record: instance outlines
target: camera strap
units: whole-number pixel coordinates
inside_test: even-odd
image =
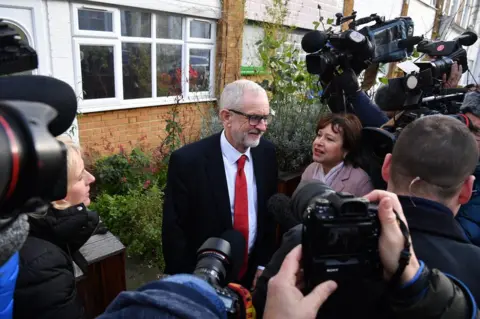
[[[256,317],[256,312],[254,306],[253,307],[252,297],[249,291],[249,290],[238,284],[234,283],[229,283],[228,288],[232,289],[241,299],[241,307],[238,318],[255,319]]]
[[[409,239],[409,232],[408,228],[404,222],[400,218],[397,212],[393,210],[396,216],[397,221],[399,224],[400,229],[404,237],[404,248],[400,254],[399,265],[396,271],[391,278],[389,284],[392,287],[398,287],[399,282],[402,275],[407,265],[409,264],[411,256],[410,247],[411,247],[411,243]]]

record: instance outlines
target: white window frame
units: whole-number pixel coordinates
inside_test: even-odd
[[[184,69],[185,73],[187,79],[189,79],[190,55],[190,49],[210,49],[210,67],[209,74],[210,72],[209,83],[209,90],[207,91],[190,92],[189,90],[190,88],[189,81],[185,81],[186,90],[189,101],[200,99],[204,99],[208,97],[214,95],[214,70],[215,70],[213,61],[215,53],[215,45],[199,44],[186,44],[186,57],[185,59],[186,63],[186,68]]]
[[[72,17],[72,30],[74,36],[97,37],[106,38],[116,38],[120,31],[119,19],[120,19],[119,15],[120,11],[119,10],[101,6],[92,5],[76,4],[72,4],[72,11],[71,9]],[[80,30],[79,27],[78,10],[90,10],[110,12],[112,13],[112,31],[102,31],[84,30]]]
[[[216,25],[211,21],[203,19],[197,18],[186,18],[187,22],[186,29],[187,38],[186,39],[187,42],[206,43],[210,43],[215,42],[216,36]],[[191,37],[190,32],[190,25],[192,21],[198,21],[203,22],[210,23],[211,27],[211,32],[210,37],[209,39],[203,38],[199,38]]]
[[[156,20],[157,16],[155,11],[132,8],[133,11],[147,12],[151,14],[151,38],[121,36],[121,23],[120,8],[77,4],[71,4],[74,63],[75,85],[77,95],[81,97],[79,103],[79,110],[84,113],[111,110],[175,104],[179,103],[199,102],[215,100],[215,57],[216,35],[216,21],[182,16],[182,39],[156,39]],[[81,68],[80,45],[114,46],[114,64],[115,98],[110,98],[84,100]],[[123,86],[123,60],[122,43],[147,43],[151,45],[151,71],[152,97],[125,100]],[[174,44],[182,46],[182,59],[181,66],[183,74],[182,92],[179,96],[157,97],[157,44]],[[191,48],[210,49],[210,65],[209,90],[202,92],[189,92],[189,56]],[[113,32],[78,30],[78,9],[86,9],[105,10],[113,13]],[[190,38],[190,23],[193,19],[211,23],[211,39],[194,38]]]
[[[74,67],[75,81],[75,85],[77,96],[81,96],[82,98],[79,103],[82,107],[94,106],[99,104],[99,103],[107,105],[114,105],[120,102],[123,98],[123,77],[117,78],[116,72],[118,68],[122,68],[121,61],[121,43],[115,40],[91,38],[87,39],[83,38],[73,38],[74,56],[76,57]],[[115,97],[111,98],[97,99],[93,99],[83,100],[83,87],[81,67],[80,50],[80,45],[101,46],[113,46],[114,50],[114,69]]]

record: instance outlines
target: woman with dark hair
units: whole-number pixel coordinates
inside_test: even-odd
[[[337,192],[348,192],[358,197],[363,196],[373,190],[373,185],[367,173],[358,166],[359,149],[360,145],[362,126],[359,119],[354,114],[342,114],[330,113],[321,117],[316,128],[317,135],[313,143],[312,149],[313,155],[313,163],[307,167],[302,176],[302,181],[309,180],[320,180]]]

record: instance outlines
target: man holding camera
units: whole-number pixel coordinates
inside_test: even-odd
[[[479,152],[475,139],[466,126],[455,118],[439,115],[433,115],[416,120],[405,127],[394,146],[393,153],[386,156],[382,170],[382,176],[388,184],[387,190],[398,194],[410,227],[413,241],[417,254],[428,266],[456,276],[470,288],[476,300],[480,301],[480,248],[470,243],[454,218],[461,206],[467,203],[470,199],[475,178],[472,174],[478,162]]]
[[[404,100],[403,92],[392,92],[388,90],[388,86],[380,87],[376,93],[375,98],[376,104],[372,102],[364,92],[360,90],[357,78],[355,74],[352,70],[348,70],[340,76],[340,80],[347,96],[353,106],[355,112],[362,122],[365,127],[382,127],[388,120],[388,116],[380,109],[401,109],[402,105],[397,104]],[[475,179],[472,196],[469,202],[462,206],[456,218],[462,227],[469,240],[476,245],[480,247],[480,160],[473,172],[476,179]],[[470,92],[466,94],[462,106],[460,110],[463,115],[461,118],[471,130],[474,135],[480,151],[480,89],[479,85],[470,87]],[[444,88],[456,88],[462,76],[462,66],[455,62],[451,68],[450,74],[447,81],[446,75],[443,76]]]

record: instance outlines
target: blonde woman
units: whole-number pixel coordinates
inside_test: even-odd
[[[85,170],[81,149],[68,137],[63,136],[56,138],[65,144],[67,149],[67,194],[65,198],[52,203],[44,216],[29,216],[30,231],[29,236],[20,253],[20,268],[14,296],[14,318],[67,318],[75,319],[84,317],[84,311],[82,303],[77,295],[73,262],[80,248],[96,230],[99,224],[99,216],[94,212],[88,211],[86,207],[90,204],[89,192],[91,183],[95,181],[95,177]]]

